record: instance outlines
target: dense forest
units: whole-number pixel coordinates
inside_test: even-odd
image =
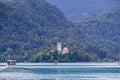
[[[76,47],[80,45],[78,43],[80,36],[82,39],[83,35],[80,31],[78,31],[74,25],[65,18],[63,13],[57,8],[56,7],[51,5],[45,1],[43,0],[34,1],[34,0],[29,1],[29,0],[13,0],[9,2],[1,2],[0,5],[0,45],[0,61],[5,61],[8,59],[15,59],[22,62],[22,61],[26,61],[29,60],[32,55],[42,50],[51,49],[56,47],[57,42],[61,41],[63,45],[67,46],[69,45],[72,49],[71,45],[72,46]]]
[[[77,22],[75,23],[78,27],[78,28],[82,30],[85,34],[95,36],[93,37],[98,37],[104,39],[110,40],[117,43],[118,44],[120,44],[120,35],[119,37],[120,31],[120,9],[118,8],[119,9],[115,9],[108,11],[107,11],[98,15],[95,15],[85,19]]]
[[[59,53],[58,53],[57,49],[53,49],[52,51],[42,51],[35,55],[30,59],[30,62],[52,62],[56,61],[61,62],[87,62],[96,61],[94,60],[98,58],[97,57],[95,58],[96,57],[85,52],[77,51],[72,50],[71,52],[65,54]]]
[[[3,2],[4,1],[0,0],[0,62],[4,62],[9,59],[14,59],[18,61],[19,62],[26,62],[24,61],[31,62],[52,62],[55,60],[57,60],[61,62],[82,62],[99,61],[97,62],[104,61],[118,61],[120,58],[119,51],[120,53],[120,45],[114,41],[101,38],[97,38],[97,37],[89,35],[83,29],[84,25],[88,25],[88,23],[83,24],[80,22],[73,23],[68,20],[67,19],[62,11],[44,0],[11,0]],[[57,44],[58,42],[62,43],[62,47],[68,47],[70,51],[68,54],[58,54],[57,48]],[[107,14],[104,16],[108,16]],[[115,25],[117,24],[113,24],[113,26]],[[52,52],[50,51],[53,50]]]
[[[103,13],[89,17],[74,23],[83,33],[94,38],[94,39],[105,40],[103,41],[108,41],[108,43],[113,43],[119,46],[115,47],[113,47],[113,45],[107,47],[112,47],[113,51],[112,49],[112,53],[114,53],[114,55],[112,56],[116,55],[118,56],[118,60],[120,60],[119,54],[120,56],[120,49],[119,51],[120,47],[120,35],[119,37],[120,31],[120,9],[118,8],[116,9],[112,9],[114,10],[107,11]],[[109,50],[108,50],[104,48],[106,52],[107,50],[109,54],[110,54]],[[117,49],[115,53],[114,50],[116,49]]]
[[[112,9],[119,8],[120,6],[120,0],[47,0],[47,1],[61,9],[67,18],[71,21],[76,21],[86,18],[95,14],[98,14],[103,12],[108,11]]]

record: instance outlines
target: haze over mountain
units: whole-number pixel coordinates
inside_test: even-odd
[[[115,42],[119,44],[120,44],[120,34],[119,36],[120,32],[120,9],[113,9],[115,10],[108,11],[104,13],[90,17],[75,23],[79,28],[80,29],[86,34],[89,35],[96,37],[98,37],[104,39],[110,40]]]
[[[62,10],[67,18],[72,21],[76,21],[90,16],[95,14],[100,13],[111,10],[111,9],[120,8],[120,0],[46,0],[49,2],[54,5],[55,5]]]
[[[75,51],[80,50],[80,52],[76,54],[81,54],[82,51],[89,53],[90,54],[86,56],[94,55],[91,57],[96,57],[96,59],[94,60],[100,59],[104,60],[105,59],[118,60],[118,58],[116,58],[117,54],[119,53],[120,47],[117,43],[109,40],[100,39],[95,37],[96,38],[94,38],[90,36],[86,36],[86,35],[78,26],[74,26],[72,22],[68,21],[67,19],[61,10],[45,1],[46,0],[10,0],[8,1],[1,1],[0,4],[0,62],[6,61],[8,59],[15,59],[20,62],[27,61],[34,55],[43,50],[50,50],[56,48],[56,46],[57,42],[61,42],[63,47],[67,46],[69,49]],[[75,57],[74,57],[72,58],[77,58]]]

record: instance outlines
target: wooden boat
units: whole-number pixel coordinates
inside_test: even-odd
[[[7,66],[16,66],[16,60],[7,60]]]
[[[58,61],[54,61],[54,64],[58,64]]]

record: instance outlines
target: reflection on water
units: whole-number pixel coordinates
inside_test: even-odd
[[[40,79],[45,80],[119,80],[120,78],[120,65],[119,65],[116,63],[60,63],[57,65],[56,65],[52,63],[30,63],[24,64],[26,63],[20,63],[16,65],[18,66],[12,67],[6,67],[2,62],[0,65],[0,80],[42,80]]]

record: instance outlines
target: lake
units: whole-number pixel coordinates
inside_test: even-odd
[[[17,63],[17,65],[13,67],[9,67],[5,66],[7,64],[3,63],[0,63],[0,80],[120,80],[120,65],[117,63],[60,63],[56,64],[52,63]]]

